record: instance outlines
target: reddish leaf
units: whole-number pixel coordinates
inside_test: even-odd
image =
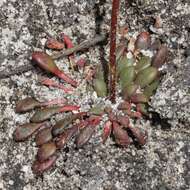
[[[161,45],[160,49],[158,51],[155,55],[152,60],[152,64],[153,66],[158,68],[162,66],[165,62],[167,58],[168,54],[168,49],[165,45]]]
[[[134,136],[137,140],[139,144],[143,146],[144,145],[146,144],[147,138],[147,132],[145,131],[144,133],[140,128],[129,126],[129,128]]]
[[[86,60],[84,58],[80,58],[76,63],[78,66],[83,68],[86,64]]]
[[[90,125],[87,126],[81,129],[80,133],[79,134],[76,139],[76,142],[77,148],[80,148],[86,144],[90,139],[94,133],[95,131],[95,127]]]
[[[66,93],[71,93],[73,90],[74,89],[70,87],[66,87],[65,85],[57,83],[54,81],[50,79],[47,78],[40,81],[40,83],[44,85],[57,88],[61,89]]]
[[[44,172],[48,170],[48,169],[52,167],[52,165],[56,162],[57,158],[56,156],[53,156],[51,157],[47,160],[43,162],[39,162],[37,159],[33,164],[32,169],[34,173],[34,174],[39,175],[40,175]]]
[[[65,129],[64,131],[60,136],[56,142],[57,147],[60,148],[64,147],[67,142],[74,136],[75,136],[79,129],[78,130],[78,126],[77,124],[73,126],[73,127]]]
[[[88,124],[92,126],[95,126],[99,124],[101,120],[102,116],[97,116],[93,115],[89,117],[91,118],[88,119]]]
[[[13,136],[14,140],[19,142],[22,141],[26,140],[27,139],[35,132],[40,128],[46,125],[44,124],[46,123],[27,123],[22,125],[21,125],[16,128],[13,134]]]
[[[59,111],[60,112],[74,111],[79,110],[80,106],[72,105],[66,105],[62,107]]]
[[[120,110],[131,110],[131,104],[125,101],[123,102],[121,102],[118,106],[117,108]]]
[[[118,117],[117,115],[117,120],[122,126],[127,128],[129,124],[129,118],[127,116],[123,116],[119,115]]]
[[[45,70],[54,74],[68,83],[75,87],[77,86],[77,82],[75,81],[64,73],[64,72],[59,69],[52,58],[52,57],[47,54],[43,52],[40,52],[36,51],[38,52],[33,52],[32,56],[32,60],[40,67]]]
[[[71,48],[75,47],[74,46],[69,36],[63,33],[61,33],[61,37],[62,37],[64,42],[69,50],[70,47]]]
[[[49,142],[44,144],[39,148],[39,149],[37,153],[37,157],[40,162],[42,162],[46,160],[53,155],[54,155],[57,149],[55,143],[53,142]]]
[[[54,107],[44,108],[36,111],[36,112],[32,117],[30,120],[33,122],[39,122],[44,121],[48,119],[52,116],[58,113],[77,110],[79,109],[79,106],[67,105],[64,106],[60,106]]]
[[[58,121],[53,127],[52,132],[53,136],[57,136],[64,132],[64,131],[71,123],[77,119],[80,119],[81,118],[87,114],[86,112],[79,112],[79,113],[67,116],[63,119]]]
[[[45,128],[39,131],[38,133],[35,137],[35,141],[37,146],[40,146],[52,140],[52,131],[51,133],[52,129],[51,127],[47,127],[49,128]]]
[[[61,50],[65,47],[64,43],[62,43],[57,40],[52,38],[48,38],[45,44],[45,48],[46,47],[50,49],[57,50]]]
[[[28,97],[24,99],[18,101],[16,105],[16,112],[19,113],[20,113],[32,110],[33,109],[40,106],[41,104],[39,101],[32,97]]]
[[[126,147],[131,143],[130,139],[126,130],[123,129],[117,122],[113,122],[113,134],[115,138],[116,143],[121,146]]]
[[[112,130],[112,122],[109,120],[105,122],[103,129],[102,140],[104,144],[110,135]]]
[[[137,39],[135,43],[136,50],[137,49],[147,49],[150,45],[151,41],[150,34],[147,32],[141,32],[137,37]]]

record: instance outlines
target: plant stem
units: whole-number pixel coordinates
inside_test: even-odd
[[[89,40],[87,40],[83,42],[78,45],[77,45],[72,48],[70,48],[54,55],[53,56],[52,55],[53,59],[58,59],[72,54],[79,51],[82,51],[89,48],[89,47],[93,46],[98,43],[101,42],[105,41],[106,39],[106,35],[98,35],[94,38]]]
[[[110,94],[110,100],[113,102],[111,103],[115,103],[116,95],[116,38],[117,22],[117,18],[119,10],[119,0],[113,0],[112,5],[111,25],[110,36],[110,84],[109,88]]]
[[[88,48],[106,40],[107,36],[105,35],[98,35],[94,38],[89,40],[87,40],[72,48],[68,49],[56,54],[52,55],[53,59],[57,59],[62,58],[64,57],[72,54],[79,51],[83,51]],[[13,75],[17,74],[21,74],[25,72],[27,72],[31,70],[34,70],[35,68],[32,64],[28,63],[22,66],[19,66],[11,70],[5,69],[0,72],[0,79],[7,78]],[[30,63],[30,60],[29,61]]]

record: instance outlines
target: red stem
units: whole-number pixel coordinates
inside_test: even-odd
[[[81,106],[70,105],[66,105],[62,107],[61,107],[59,111],[59,113],[67,111],[75,111],[79,109],[80,107]]]
[[[99,124],[102,118],[102,116],[94,116],[92,115],[89,119],[88,124],[95,127],[96,126]]]
[[[69,36],[63,33],[61,33],[61,35],[65,44],[68,50],[69,49],[74,47],[74,45]],[[69,57],[70,60],[74,62],[74,54],[71,54]]]
[[[46,102],[41,102],[41,105],[39,106],[47,106],[59,104],[59,105],[62,104],[66,103],[68,101],[64,98],[55,98],[57,99],[53,99]]]
[[[113,0],[112,5],[112,9],[111,24],[110,41],[110,89],[109,87],[110,93],[110,100],[113,102],[111,103],[115,103],[116,94],[115,90],[116,92],[116,39],[117,21],[117,17],[119,10],[119,0]]]
[[[66,82],[70,84],[75,87],[77,87],[77,82],[61,71],[59,70],[58,69],[55,73],[58,77],[62,79]]]
[[[71,93],[73,90],[73,88],[69,87],[65,87],[64,85],[56,83],[56,82],[48,78],[44,78],[46,79],[43,79],[39,82],[42,82],[40,83],[44,85],[53,87],[61,89],[66,93]]]

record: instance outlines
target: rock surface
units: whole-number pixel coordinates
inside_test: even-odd
[[[155,0],[151,1],[139,0],[129,1],[121,0],[120,25],[127,24],[131,32],[149,30],[167,44],[170,49],[170,54],[167,67],[160,86],[152,100],[153,119],[145,123],[149,136],[148,144],[141,149],[131,146],[127,149],[122,149],[115,146],[110,139],[105,145],[90,143],[78,151],[74,149],[71,142],[61,153],[55,167],[40,177],[36,178],[31,171],[31,165],[37,150],[32,140],[18,144],[13,141],[12,136],[15,126],[29,120],[30,114],[19,115],[14,112],[15,102],[19,99],[29,96],[35,96],[42,100],[49,99],[65,95],[59,90],[49,89],[38,84],[37,79],[38,74],[43,74],[38,69],[23,74],[12,76],[7,79],[0,80],[0,189],[13,190],[61,189],[72,190],[123,190],[127,189],[131,190],[152,189],[167,190],[190,189],[190,143],[189,118],[190,114],[189,107],[190,79],[189,75],[190,67],[190,41],[189,37],[190,29],[190,0]],[[87,0],[31,0],[24,0],[20,1],[12,0],[0,0],[0,71],[7,69],[13,69],[28,62],[32,50],[42,49],[47,35],[56,36],[60,31],[70,35],[76,44],[85,39],[92,38],[97,32],[109,32],[111,1],[105,0],[99,1]],[[102,49],[96,46],[84,54],[92,63],[100,62]],[[160,16],[162,20],[162,27],[158,30],[153,27],[155,16]],[[67,60],[63,59],[57,63],[62,69]]]

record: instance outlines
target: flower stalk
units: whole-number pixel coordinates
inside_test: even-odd
[[[110,61],[110,82],[109,86],[110,96],[110,100],[113,102],[111,103],[115,103],[116,95],[116,40],[117,22],[117,18],[119,10],[119,0],[113,0],[112,5],[111,25],[110,40]]]

